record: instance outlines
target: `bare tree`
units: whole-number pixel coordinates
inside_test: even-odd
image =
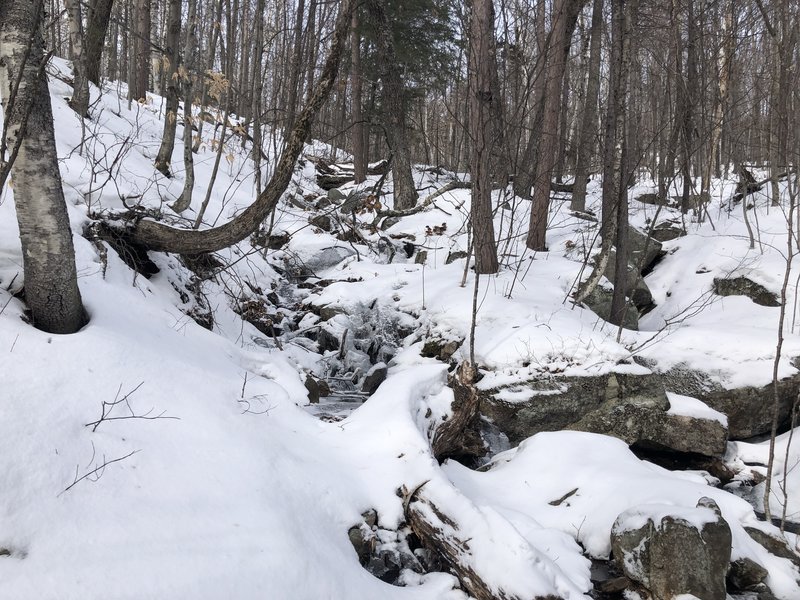
[[[408,129],[406,121],[406,93],[402,80],[399,64],[396,56],[392,34],[384,7],[379,0],[368,0],[367,7],[372,27],[375,31],[378,69],[382,86],[382,119],[387,141],[392,158],[392,166],[394,206],[397,210],[409,209],[416,204],[418,197],[413,180],[411,154],[408,137]]]
[[[600,82],[601,52],[601,41],[603,22],[603,0],[594,0],[592,11],[588,77],[580,128],[571,206],[572,210],[585,211],[586,183],[589,172],[589,166],[596,143],[599,86]]]
[[[88,116],[89,98],[89,91],[86,64],[86,56],[84,44],[84,35],[81,6],[79,0],[66,0],[68,18],[70,34],[70,43],[72,51],[71,58],[73,65],[73,95],[70,101],[70,105],[81,118]]]
[[[469,123],[473,149],[471,162],[472,200],[471,215],[476,274],[496,273],[499,269],[494,231],[491,198],[491,158],[496,135],[493,104],[500,101],[493,93],[493,72],[496,72],[496,61],[492,51],[494,47],[494,9],[492,0],[473,0],[471,13],[469,43],[470,48],[469,71]]]
[[[180,43],[181,25],[182,0],[169,0],[169,12],[167,21],[166,50],[163,60],[166,64],[166,112],[161,144],[155,160],[155,168],[168,178],[172,176],[170,168],[175,142],[179,100],[178,96],[179,78]]]
[[[21,240],[25,281],[25,296],[34,326],[52,333],[75,333],[87,321],[78,287],[72,236],[58,166],[53,126],[53,116],[45,70],[47,58],[40,26],[43,10],[42,1],[7,0],[0,3],[0,64],[3,72],[0,78],[0,88],[6,116],[5,133],[7,147],[19,149],[12,171],[16,212]]]
[[[89,4],[89,9],[87,15],[87,24],[85,40],[86,60],[87,79],[99,87],[100,84],[100,69],[103,49],[114,4],[113,0],[92,0]],[[116,47],[116,38],[113,43]]]

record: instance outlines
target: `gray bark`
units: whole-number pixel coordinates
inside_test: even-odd
[[[89,91],[86,64],[86,56],[84,42],[84,35],[82,23],[82,13],[79,0],[66,0],[72,53],[70,58],[73,64],[73,95],[70,101],[70,105],[81,118],[88,116],[89,100]]]
[[[18,137],[22,139],[12,172],[15,204],[20,234],[23,258],[25,296],[34,326],[51,333],[75,333],[87,321],[78,287],[72,236],[58,166],[53,126],[53,115],[44,67],[45,55],[40,25],[42,4],[25,0],[6,0],[0,3],[0,91],[8,117],[5,134],[8,147],[15,148]],[[15,94],[11,92],[20,73],[19,84]]]
[[[169,0],[168,28],[166,39],[166,54],[164,58],[168,64],[166,87],[166,113],[161,144],[155,162],[155,168],[167,177],[171,177],[171,160],[175,142],[177,123],[179,74],[178,70],[180,56],[179,49],[181,29],[181,14],[182,0]]]
[[[354,164],[354,182],[358,184],[365,181],[367,168],[366,137],[366,131],[362,106],[362,77],[360,43],[360,36],[358,32],[359,22],[357,12],[354,12],[351,30],[351,51],[352,69],[351,73],[352,83],[352,144]]]
[[[529,249],[539,251],[546,249],[546,230],[553,170],[557,161],[558,139],[558,125],[562,84],[565,72],[571,36],[577,21],[577,17],[585,0],[559,0],[554,9],[551,43],[552,47],[547,59],[542,129],[536,166],[529,227],[526,244]]]
[[[601,58],[601,40],[603,20],[603,0],[594,0],[591,27],[591,35],[589,59],[589,69],[584,109],[582,116],[574,183],[571,204],[571,210],[585,211],[586,181],[589,174],[589,166],[595,145],[597,122]]]
[[[492,52],[494,48],[494,12],[492,0],[473,0],[470,26],[469,91],[469,123],[473,147],[471,163],[472,197],[471,216],[474,240],[475,266],[477,274],[490,274],[499,271],[492,215],[491,192],[491,166],[492,150],[496,140],[495,124],[493,104],[503,100],[493,95],[492,67],[496,65]]]
[[[111,16],[113,5],[113,0],[93,0],[89,6],[85,41],[86,59],[86,70],[88,80],[98,86],[100,85],[100,69],[103,47]],[[108,71],[114,71],[110,67]]]
[[[406,120],[406,111],[405,92],[398,63],[395,52],[391,29],[382,4],[377,0],[368,0],[367,7],[372,25],[375,28],[379,75],[382,83],[382,99],[383,119],[387,142],[392,156],[392,168],[394,203],[394,208],[398,210],[409,209],[416,204],[418,197],[413,181],[411,157]]]
[[[195,178],[192,145],[193,147],[193,125],[192,109],[195,57],[197,42],[196,30],[197,26],[196,11],[196,0],[188,0],[188,7],[185,50],[186,60],[186,76],[184,82],[184,115],[183,152],[185,172],[185,180],[181,198],[171,207],[177,212],[182,212],[188,209],[191,204]]]

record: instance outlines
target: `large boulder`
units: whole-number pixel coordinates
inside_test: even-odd
[[[780,307],[780,302],[776,294],[768,290],[763,286],[744,276],[721,278],[715,278],[713,282],[715,293],[721,296],[733,296],[738,295],[750,298],[753,302],[762,306],[773,307]]]
[[[657,375],[643,374],[611,373],[597,376],[546,377],[511,386],[480,391],[480,412],[492,420],[501,432],[508,436],[510,442],[515,445],[530,436],[543,431],[556,431],[565,429],[602,407],[606,403],[621,403],[658,408],[664,412],[670,407],[663,385]]]
[[[643,314],[652,309],[654,305],[652,293],[635,265],[630,262],[627,266],[627,278],[626,282],[629,296],[633,305],[638,309],[639,314]],[[605,277],[610,281],[614,282],[616,273],[616,252],[612,250],[604,273]]]
[[[644,449],[695,454],[711,457],[722,457],[726,449],[728,435],[725,425],[716,419],[708,419],[695,416],[674,414],[665,411],[659,404],[633,403],[622,400],[608,402],[570,427],[577,430],[614,436],[629,444]]]
[[[642,585],[652,594],[654,600],[672,600],[682,594],[689,594],[701,600],[726,600],[726,577],[730,563],[732,538],[730,527],[722,517],[718,506],[710,498],[702,498],[694,509],[663,505],[644,505],[627,510],[618,517],[612,529],[611,542],[614,559],[619,567],[628,578]]]
[[[596,286],[588,296],[584,299],[583,303],[599,317],[606,321],[610,321],[611,317],[611,310],[613,295],[613,290],[609,287],[605,287],[601,284]],[[625,315],[623,326],[627,329],[634,330],[638,330],[638,323],[639,313],[635,306],[630,306]]]
[[[696,454],[711,457],[721,457],[725,452],[728,435],[724,422],[714,418],[705,418],[701,415],[680,414],[672,410],[660,376],[653,374],[610,373],[602,376],[572,377],[552,377],[481,392],[480,410],[514,445],[539,432],[569,429],[610,435],[643,449]]]
[[[639,269],[641,273],[646,274],[657,260],[662,256],[663,252],[662,244],[657,240],[649,236],[645,232],[633,227],[629,227],[629,240],[631,251],[630,262]]]
[[[733,440],[742,440],[769,433],[771,429],[774,401],[774,389],[771,383],[761,387],[749,386],[732,389],[726,389],[706,374],[689,368],[685,365],[679,365],[661,373],[664,383],[669,390],[699,399],[711,407],[727,416],[729,436]],[[779,381],[778,385],[779,405],[779,421],[781,425],[788,424],[792,406],[800,391],[800,372]]]
[[[356,251],[351,248],[343,246],[333,246],[320,249],[304,260],[294,255],[287,256],[285,260],[288,273],[296,277],[303,277],[314,276],[325,270],[337,265],[345,259],[355,255]]]

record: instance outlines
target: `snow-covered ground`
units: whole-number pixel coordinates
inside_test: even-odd
[[[423,338],[465,339],[469,333],[474,275],[461,287],[464,259],[444,264],[449,252],[468,249],[464,226],[470,192],[458,189],[441,197],[431,207],[392,226],[382,235],[412,242],[429,254],[424,267],[400,252],[390,261],[376,233],[363,232],[371,246],[314,275],[334,282],[317,289],[287,289],[279,270],[312,258],[321,249],[352,245],[308,224],[308,213],[285,199],[277,210],[273,233],[291,232],[287,247],[266,253],[246,241],[218,254],[230,268],[198,282],[177,256],[151,255],[161,271],[148,280],[134,272],[106,244],[89,242],[81,233],[91,220],[134,204],[161,209],[187,227],[206,192],[214,159],[213,126],[204,126],[193,206],[181,222],[167,207],[183,189],[180,127],[170,181],[152,169],[161,134],[159,100],[129,110],[114,83],[97,102],[80,150],[81,126],[65,100],[72,90],[60,79],[50,78],[60,165],[75,241],[80,287],[91,321],[79,334],[51,336],[26,325],[18,298],[23,279],[12,188],[0,195],[0,516],[0,594],[1,600],[190,598],[353,599],[464,599],[454,576],[442,573],[405,577],[406,588],[383,583],[361,567],[347,533],[367,509],[377,510],[380,528],[396,529],[405,517],[401,489],[414,490],[424,483],[427,496],[446,507],[471,539],[472,561],[492,586],[525,597],[553,594],[566,599],[585,598],[591,587],[589,558],[608,557],[610,530],[620,512],[645,504],[693,508],[702,496],[714,497],[733,529],[734,557],[749,557],[769,570],[767,583],[781,600],[800,598],[796,567],[767,553],[744,533],[743,526],[760,526],[749,503],[712,486],[701,475],[669,471],[638,459],[617,439],[575,432],[542,433],[493,458],[490,470],[478,473],[450,460],[440,467],[432,453],[427,432],[453,401],[445,363],[419,356]],[[761,241],[750,251],[740,213],[712,212],[714,224],[688,224],[690,235],[665,244],[667,255],[647,279],[658,306],[641,320],[642,331],[621,333],[569,299],[594,225],[570,215],[564,200],[554,203],[546,254],[524,251],[528,207],[515,199],[495,216],[503,267],[499,275],[480,279],[475,355],[491,385],[526,380],[539,373],[593,374],[615,369],[644,370],[632,358],[642,356],[665,368],[682,362],[703,370],[724,386],[764,385],[771,380],[778,311],[739,297],[707,297],[714,276],[742,272],[778,293],[784,268],[785,218],[763,195],[755,195]],[[330,366],[302,336],[287,336],[280,347],[233,311],[249,293],[257,299],[272,290],[293,295],[297,307],[282,309],[286,318],[303,314],[302,306],[340,308],[346,317],[384,319],[380,326],[407,331],[378,391],[344,420],[326,423],[307,412],[306,373],[325,376]],[[205,218],[206,225],[223,223],[253,201],[253,167],[239,137],[229,140]],[[793,445],[784,468],[787,436],[779,440],[775,474],[787,473],[790,516],[800,512],[799,451]],[[734,444],[730,460],[764,464],[764,444]],[[297,173],[288,194],[318,193],[311,162]],[[795,373],[787,358],[800,355],[800,342],[790,317],[780,374]],[[676,413],[724,419],[689,399],[672,396]],[[423,195],[441,187],[448,176],[418,170],[416,178]],[[632,202],[632,221],[643,226],[656,208]],[[188,314],[212,313],[213,331],[200,327]],[[315,325],[316,317],[309,314],[299,327]],[[66,73],[66,64],[55,59],[53,68]],[[590,184],[595,206],[599,187]]]

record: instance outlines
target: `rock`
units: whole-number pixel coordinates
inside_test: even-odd
[[[331,305],[326,305],[319,308],[319,316],[323,321],[327,321],[332,319],[338,315],[345,314],[345,310],[343,307]]]
[[[658,258],[662,256],[663,250],[662,244],[657,240],[649,236],[644,232],[634,227],[629,227],[629,241],[631,249],[630,262],[639,269],[642,274],[646,274]]]
[[[634,265],[629,263],[627,271],[627,285],[632,303],[638,310],[640,314],[646,313],[654,307],[653,297],[649,288],[642,278]],[[616,252],[611,250],[604,274],[609,281],[613,282],[616,274]]]
[[[448,362],[462,344],[464,340],[453,340],[431,339],[426,341],[420,353],[422,357],[435,358],[444,362]]]
[[[670,391],[700,399],[710,407],[727,415],[730,440],[745,439],[768,433],[771,431],[774,387],[771,383],[761,387],[745,387],[727,390],[711,379],[709,375],[688,368],[684,365],[679,365],[661,374],[665,385]],[[800,390],[800,372],[779,381],[778,387],[779,403],[779,419],[781,426],[788,425],[792,406]]]
[[[661,379],[657,374],[639,375],[613,373],[601,376],[579,377],[552,377],[487,391],[481,391],[480,412],[491,420],[513,445],[539,432],[571,429],[614,436],[637,448],[661,451],[687,453],[709,457],[721,457],[725,452],[728,434],[724,425],[716,420],[667,413],[669,402]]]
[[[543,378],[508,387],[491,390],[480,390],[480,412],[487,417],[516,445],[526,438],[543,431],[558,431],[577,423],[591,413],[600,409],[607,411],[613,406],[628,404],[634,409],[639,408],[650,408],[665,411],[670,407],[664,387],[659,376],[654,374],[635,375],[631,374],[611,373],[605,375]]]
[[[772,535],[758,528],[745,526],[745,529],[749,536],[769,552],[777,557],[786,559],[793,563],[800,570],[800,554],[792,550],[787,541],[783,538],[776,535]]]
[[[351,248],[343,246],[335,246],[321,249],[303,261],[294,256],[286,257],[286,263],[287,271],[292,275],[296,277],[304,277],[313,276],[320,272],[335,266],[344,260],[356,254],[355,250]]]
[[[416,253],[415,260],[414,259],[415,264],[419,264],[423,265],[426,263],[428,254],[427,250],[421,250]]]
[[[732,539],[730,527],[724,520],[716,503],[708,498],[702,498],[694,509],[662,505],[643,505],[624,512],[618,517],[612,529],[611,542],[614,559],[627,577],[639,583],[652,593],[655,600],[670,600],[682,594],[690,594],[701,600],[726,600],[726,575],[730,560]]]
[[[368,564],[371,556],[375,548],[377,541],[374,529],[377,525],[377,512],[371,509],[362,514],[364,522],[358,525],[351,527],[348,531],[348,536],[359,558],[359,562],[364,566]]]
[[[371,396],[385,380],[388,373],[388,369],[385,363],[378,363],[371,368],[366,375],[361,387],[361,391]]]
[[[445,264],[450,264],[458,260],[466,258],[469,256],[469,253],[465,251],[455,251],[449,253],[445,261]]]
[[[319,387],[317,382],[312,376],[307,376],[304,385],[308,392],[309,403],[314,404],[319,403],[320,393]]]
[[[318,380],[316,381],[319,391],[319,397],[327,397],[331,395],[331,390],[329,384],[324,380]]]
[[[736,560],[731,563],[729,572],[727,577],[729,585],[735,589],[744,591],[751,590],[763,583],[769,573],[765,568],[751,559],[744,557]]]
[[[748,297],[755,303],[762,306],[773,307],[779,307],[780,303],[778,297],[763,286],[743,276],[732,278],[714,278],[714,292],[721,296],[730,296],[739,295]]]
[[[613,296],[613,290],[598,284],[584,300],[583,304],[595,313],[600,318],[608,322],[611,317],[611,308]],[[623,325],[625,329],[638,330],[638,321],[639,315],[635,306],[630,306],[626,312]]]
[[[367,175],[383,175],[388,173],[390,169],[390,165],[389,161],[385,159],[382,159],[374,163],[370,163],[367,168]]]
[[[727,446],[728,436],[728,430],[720,421],[713,419],[706,419],[684,415],[664,414],[656,418],[653,429],[642,431],[640,442],[644,445],[667,448],[675,451],[699,454],[710,457],[720,457],[724,455]]]
[[[338,338],[326,328],[321,327],[317,336],[317,342],[319,346],[320,352],[333,351],[339,350],[340,342]]]
[[[324,231],[329,232],[332,230],[332,224],[330,216],[326,215],[318,215],[309,218],[309,223],[314,226]]]
[[[341,172],[319,173],[319,171],[316,177],[317,185],[322,189],[327,191],[341,186],[354,180],[354,175],[350,172]]]
[[[665,242],[673,240],[686,235],[682,228],[675,224],[666,221],[658,224],[651,232],[651,237],[660,242]]]
[[[727,430],[719,421],[679,415],[668,414],[659,406],[623,401],[607,402],[600,408],[569,427],[571,429],[614,436],[629,444],[644,448],[697,454],[720,457],[725,453],[727,441]]]

